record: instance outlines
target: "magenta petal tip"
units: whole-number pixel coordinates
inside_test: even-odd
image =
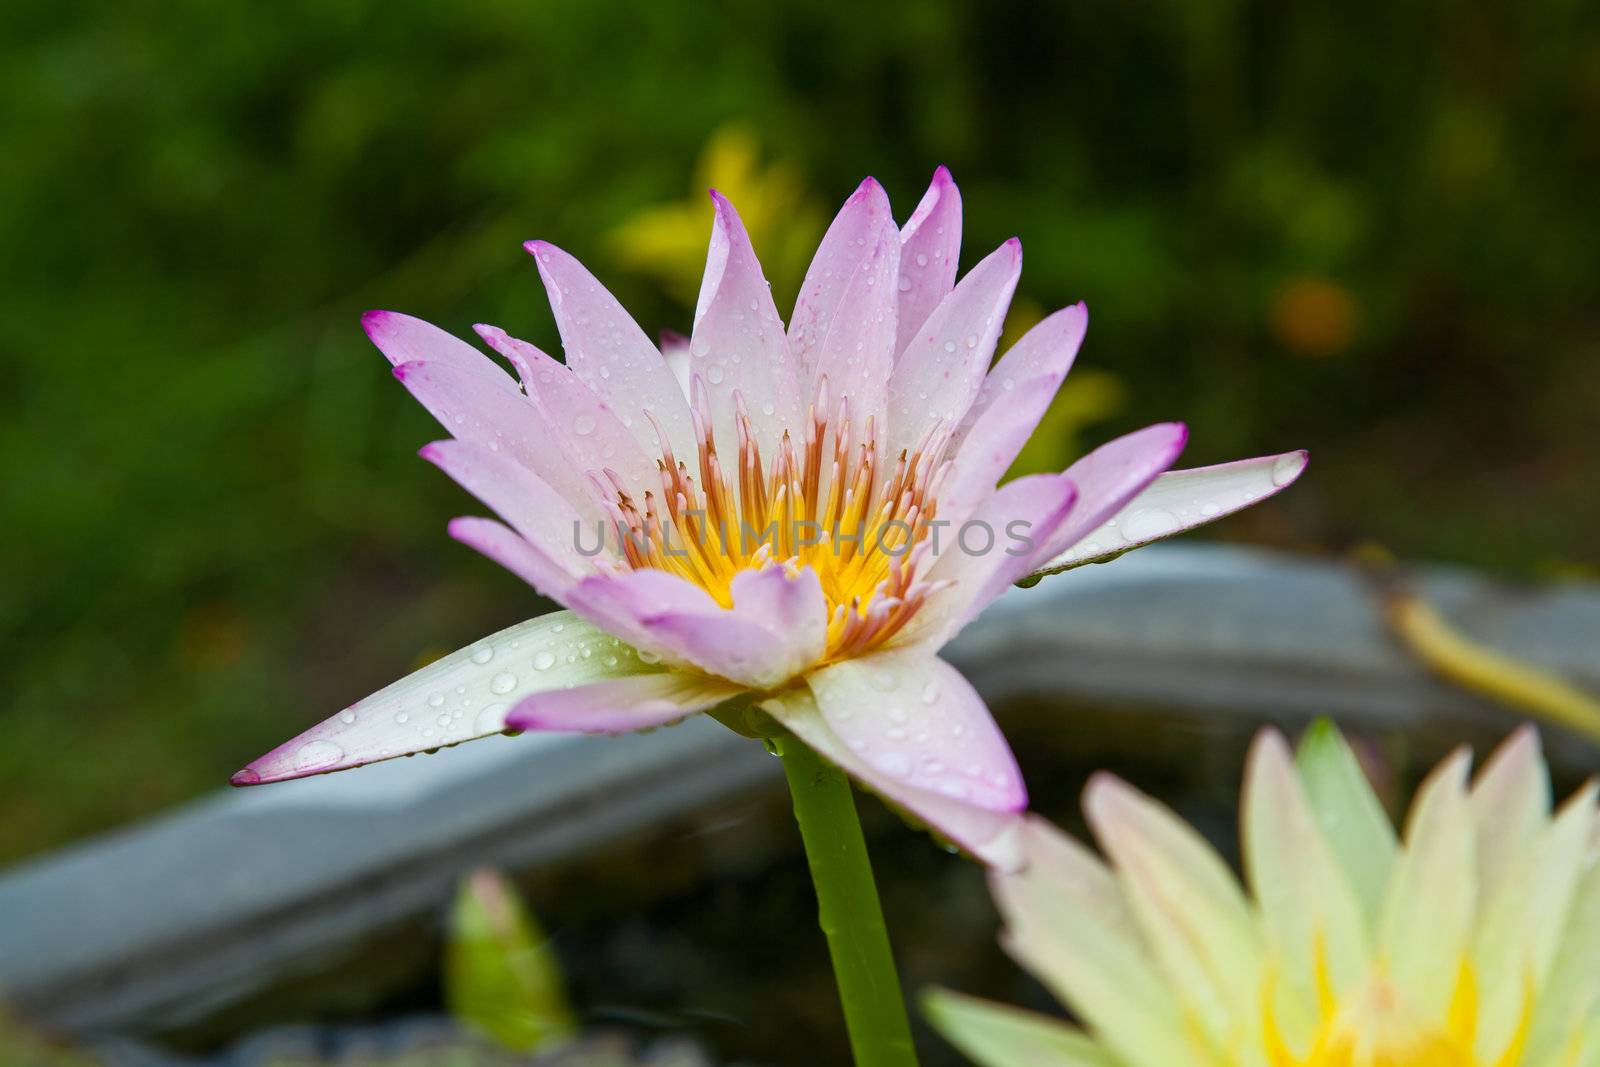
[[[232,774],[229,780],[230,785],[236,787],[246,787],[261,784],[262,778],[258,772],[250,767],[246,767]]]

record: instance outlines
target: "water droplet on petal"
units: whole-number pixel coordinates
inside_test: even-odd
[[[533,660],[533,665],[535,669],[541,671],[546,670],[554,665],[556,658],[550,651],[546,650],[538,653]]]
[[[725,373],[721,365],[713,365],[707,369],[706,376],[708,381],[713,385],[721,383],[724,379]]]
[[[352,710],[347,709],[340,714],[340,721],[347,725],[354,724],[357,718],[356,713]]]
[[[898,284],[898,289],[902,292],[908,292],[912,288],[912,284],[909,278],[905,277],[900,277]]]
[[[656,653],[646,650],[637,650],[637,656],[641,662],[650,665],[658,664],[662,658]]]
[[[936,702],[939,694],[939,685],[937,681],[930,680],[923,687],[920,694],[920,698],[924,704],[931,705]]]
[[[301,746],[294,756],[294,766],[296,770],[304,770],[334,764],[344,757],[344,750],[339,746],[327,740],[313,740]]]
[[[928,258],[926,254],[918,254],[916,257],[917,266],[924,267],[928,264]]]
[[[473,651],[471,657],[472,661],[477,664],[484,664],[490,661],[494,654],[493,648],[488,646],[483,646]]]
[[[474,730],[479,733],[487,733],[498,732],[505,728],[504,717],[509,705],[502,703],[493,703],[483,708],[478,714],[474,722]]]
[[[946,341],[944,344],[944,350],[948,353],[954,353],[956,350],[956,346],[954,341]]]
[[[515,687],[517,680],[516,676],[509,672],[502,672],[494,676],[491,682],[491,690],[496,694],[504,694],[509,692]]]
[[[902,777],[908,774],[912,768],[911,760],[904,752],[892,750],[880,753],[873,758],[872,763],[882,772],[897,777]]]
[[[435,692],[429,696],[428,701],[429,706],[437,708],[444,704],[446,698],[442,692]]]
[[[584,414],[577,417],[574,422],[573,429],[575,434],[579,436],[587,436],[593,432],[596,424],[595,419],[591,416]]]
[[[1165,509],[1152,507],[1138,511],[1127,519],[1123,527],[1123,535],[1130,542],[1134,543],[1156,539],[1167,535],[1177,530],[1181,524],[1177,517]]]

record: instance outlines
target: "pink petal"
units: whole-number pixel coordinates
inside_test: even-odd
[[[449,440],[430,443],[419,454],[438,467],[470,493],[502,516],[517,532],[575,578],[594,571],[594,560],[580,553],[579,548],[601,541],[600,529],[589,523],[543,480],[514,461],[473,442]],[[596,558],[608,558],[612,553],[602,552]]]
[[[706,672],[754,688],[768,688],[783,683],[814,660],[816,651],[805,633],[777,634],[739,611],[724,609],[700,587],[665,571],[639,570],[588,577],[563,594],[562,601],[570,608],[636,645],[677,664],[690,664]]]
[[[476,550],[522,579],[542,595],[559,602],[574,582],[570,572],[508,527],[488,518],[469,516],[452,519],[447,529],[452,538]]]
[[[1053,535],[1042,543],[1034,562],[1035,571],[1082,541],[1114,516],[1173,464],[1187,441],[1187,429],[1182,423],[1163,423],[1153,425],[1111,441],[1078,460],[1064,472],[1078,485],[1080,505]]]
[[[706,384],[716,439],[724,456],[735,457],[737,444],[735,393],[743,399],[764,457],[774,456],[784,427],[797,425],[802,407],[782,323],[743,224],[733,206],[717,192],[711,192],[715,213],[706,269],[699,296],[690,348],[690,371]]]
[[[1217,520],[1278,493],[1296,480],[1308,463],[1308,454],[1302,450],[1162,474],[1106,520],[1082,533],[1074,529],[1070,542],[1059,538],[1053,552],[1039,562],[1035,576],[1055,573],[1068,568],[1112,557],[1126,551]]]
[[[877,181],[867,177],[844,204],[822,240],[804,279],[790,325],[788,339],[804,404],[813,400],[816,376],[829,335],[840,318],[842,304],[852,287],[859,288],[866,277],[878,278],[891,234],[896,248],[898,241],[887,195]],[[853,346],[848,322],[835,343],[834,361],[854,352],[840,351]],[[833,395],[836,399],[848,383],[841,378],[842,366],[827,370],[833,380]],[[858,323],[856,330],[864,344],[867,339]],[[857,296],[851,304],[857,310],[863,299]],[[893,293],[880,291],[873,295],[892,298]]]
[[[797,737],[871,788],[987,862],[1004,867],[1014,866],[1018,814],[1028,802],[1016,761],[982,701],[958,672],[933,656],[903,649],[835,664],[808,677],[810,694],[794,689],[765,701],[762,706]]]
[[[575,258],[545,241],[530,241],[524,246],[533,255],[546,288],[569,366],[596,394],[606,401],[648,454],[660,452],[654,430],[642,413],[649,412],[661,425],[678,454],[693,455],[693,439],[686,402],[662,356],[623,307]]]
[[[911,621],[896,643],[924,643],[930,648],[939,648],[1013,583],[1027,574],[1038,558],[1038,546],[1049,542],[1063,524],[1071,521],[1080,492],[1068,475],[1038,474],[1014,480],[994,491],[964,520],[943,532],[935,564],[927,572],[928,581],[950,581],[951,587],[936,594]]]
[[[421,404],[456,438],[503,452],[542,479],[582,514],[595,520],[603,517],[593,485],[586,476],[585,468],[577,467],[559,448],[551,446],[557,435],[532,400],[513,390],[502,390],[486,386],[480,378],[445,364],[413,361],[394,368],[395,375]]]
[[[577,688],[538,692],[521,700],[506,717],[507,724],[515,729],[591,733],[619,733],[667,725],[718,704],[744,691],[741,687],[701,676],[676,671],[601,681]]]
[[[501,367],[471,345],[420,319],[395,312],[375,310],[363,314],[362,324],[366,333],[393,366],[422,361],[450,367],[507,391],[515,392],[515,383]]]
[[[886,382],[894,363],[894,324],[899,302],[893,283],[899,268],[899,237],[884,189],[869,177],[846,206],[823,241],[811,270],[843,272],[837,300],[827,316],[827,332],[817,344],[813,383],[804,398],[809,403],[819,402],[822,379],[827,379],[826,409],[821,414],[833,419],[843,399],[850,405],[851,436],[859,443],[870,421],[879,440],[883,440]],[[833,266],[818,266],[827,249]],[[806,339],[816,336],[815,328],[807,328]],[[818,305],[828,297],[819,293]]]
[[[958,427],[978,394],[993,355],[1021,269],[1021,244],[1013,237],[973,268],[935,309],[911,339],[895,365],[888,387],[889,431],[886,454],[892,456],[915,446],[935,419],[952,429]]]
[[[389,758],[431,750],[504,731],[508,709],[533,692],[658,671],[641,661],[631,648],[563,611],[513,626],[435,662],[351,706],[253,762],[233,776],[234,785],[251,785],[346,769]]]
[[[953,470],[940,493],[940,515],[952,518],[964,517],[976,502],[991,491],[1015,459],[1045,413],[1070,368],[1084,336],[1087,324],[1087,310],[1082,303],[1058,311],[1037,324],[1002,357],[986,377],[956,439]]]
[[[660,333],[660,349],[685,398],[690,395],[690,343],[688,338],[676,331],[664,330]]]
[[[533,398],[546,424],[556,431],[553,436],[576,470],[613,470],[636,496],[645,489],[658,489],[660,484],[654,453],[646,453],[610,406],[590,389],[572,370],[529,343],[513,337],[493,326],[479,325],[474,328],[488,344],[519,369],[527,395]]]
[[[951,292],[957,273],[961,239],[962,211],[960,194],[947,168],[940,166],[936,170],[929,188],[900,233],[901,249],[899,272],[896,353],[902,352],[933,310]]]
[[[735,576],[730,585],[736,612],[742,617],[760,625],[794,647],[801,667],[821,658],[826,643],[828,618],[828,606],[817,574],[810,566],[791,574],[782,564],[771,564],[763,568],[746,569]]]

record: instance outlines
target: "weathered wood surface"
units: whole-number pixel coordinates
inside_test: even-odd
[[[22,864],[0,875],[0,991],[24,1013],[56,1027],[88,1036],[189,1025],[261,992],[347,962],[376,932],[440,910],[461,870],[481,862],[524,871],[560,862],[694,811],[782,788],[780,768],[761,748],[701,718],[676,728],[620,739],[553,737],[494,738],[432,756],[204,799],[157,820]],[[1290,722],[1330,713],[1352,727],[1504,731],[1504,713],[1433,680],[1388,637],[1372,590],[1355,570],[1339,564],[1250,550],[1185,544],[1151,549],[1009,593],[947,651],[992,703],[1045,695],[1052,704]],[[1591,584],[1516,590],[1456,570],[1413,575],[1418,585],[1467,633],[1600,691],[1600,589]],[[1555,754],[1573,763],[1593,754],[1585,742],[1556,737]]]

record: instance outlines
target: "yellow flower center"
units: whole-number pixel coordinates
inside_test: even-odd
[[[1516,1026],[1505,1046],[1486,1060],[1475,1052],[1479,1023],[1477,979],[1470,961],[1461,962],[1446,1019],[1432,1019],[1405,995],[1380,967],[1361,986],[1342,997],[1334,995],[1323,950],[1319,944],[1317,966],[1319,1017],[1310,1042],[1298,1053],[1283,1039],[1276,1016],[1276,982],[1269,976],[1263,996],[1264,1039],[1270,1067],[1522,1067],[1533,1010],[1532,984],[1528,985]]]
[[[796,570],[809,566],[816,571],[830,611],[824,663],[870,652],[901,630],[928,598],[946,584],[918,578],[928,567],[938,487],[947,474],[948,430],[935,424],[917,448],[901,452],[892,470],[881,470],[874,419],[869,418],[856,440],[847,399],[841,399],[831,422],[826,418],[828,387],[824,377],[798,447],[786,429],[771,464],[764,463],[742,399],[735,392],[738,456],[730,472],[720,461],[703,392],[697,390],[692,412],[699,453],[694,469],[674,455],[663,433],[659,494],[652,488],[635,500],[614,477],[606,488],[625,564],[633,569],[654,568],[676,574],[702,587],[725,608],[733,605],[731,582],[739,572],[780,562]]]

